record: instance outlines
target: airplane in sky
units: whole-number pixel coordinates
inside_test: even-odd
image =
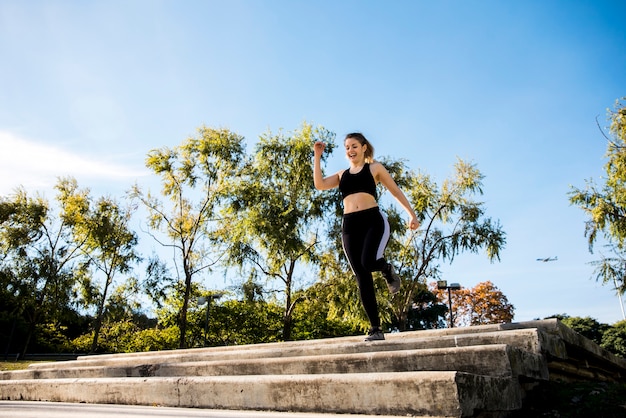
[[[539,258],[537,258],[537,261],[547,262],[551,261],[555,261],[558,260],[558,256],[554,256],[556,257]]]

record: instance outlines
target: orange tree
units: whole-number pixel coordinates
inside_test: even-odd
[[[512,322],[514,315],[514,306],[508,302],[507,297],[490,281],[478,283],[475,287],[468,289],[463,289],[450,292],[452,300],[452,314],[454,326],[469,326],[490,324],[507,323]],[[448,305],[448,291],[437,289],[437,285],[434,281],[430,286],[431,291],[436,294],[437,300]]]

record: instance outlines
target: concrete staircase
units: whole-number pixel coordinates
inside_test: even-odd
[[[0,400],[22,400],[147,405],[219,409],[284,411],[430,417],[491,417],[504,416],[521,407],[525,392],[538,382],[550,379],[626,381],[626,361],[607,352],[554,319],[519,323],[387,334],[385,341],[363,343],[363,337],[348,337],[318,340],[111,355],[83,356],[74,361],[32,364],[27,370],[0,373]]]

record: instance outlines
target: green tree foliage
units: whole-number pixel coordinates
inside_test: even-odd
[[[416,294],[427,279],[435,279],[439,277],[438,262],[453,262],[455,256],[463,252],[477,253],[482,249],[491,261],[499,260],[500,253],[506,244],[505,234],[499,223],[486,216],[484,204],[475,197],[482,194],[482,184],[483,176],[474,165],[458,160],[454,167],[454,174],[439,187],[426,174],[417,174],[407,169],[401,161],[387,167],[401,188],[406,191],[414,206],[422,225],[418,231],[407,233],[406,227],[398,222],[399,216],[394,210],[388,210],[390,221],[395,219],[396,228],[393,235],[395,239],[390,242],[390,248],[395,255],[396,269],[403,280],[402,290],[393,301],[394,314],[402,330],[406,326],[409,313],[413,305]]]
[[[280,305],[266,302],[262,299],[244,300],[233,300],[228,293],[205,290],[199,283],[193,283],[189,305],[187,338],[189,347],[196,347],[246,344],[282,341],[282,315]],[[173,328],[178,328],[177,317],[182,301],[183,286],[179,285],[168,290],[167,296],[158,312],[159,323],[152,334],[159,335],[159,329],[169,334]],[[211,298],[210,305],[200,303],[200,297]]]
[[[561,319],[561,322],[580,334],[600,345],[602,342],[604,333],[611,328],[609,325],[600,323],[596,320],[590,317],[572,317],[566,316]]]
[[[127,226],[132,211],[109,198],[93,199],[68,178],[58,184],[61,217],[53,218],[44,199],[2,199],[0,213],[3,252],[0,256],[0,301],[8,300],[0,311],[1,324],[29,324],[55,347],[67,346],[70,338],[76,351],[120,352],[265,342],[355,334],[369,325],[359,300],[357,287],[341,246],[342,201],[338,191],[315,191],[310,164],[313,142],[320,140],[328,143],[321,160],[325,163],[334,148],[334,135],[321,127],[315,128],[306,124],[291,134],[262,134],[251,156],[244,154],[243,138],[227,130],[203,127],[176,147],[150,150],[145,164],[160,180],[160,196],[134,186],[129,195],[147,209],[150,236],[175,252],[173,273],[155,254],[149,259],[144,280],[127,278],[119,285],[113,278],[128,274],[137,257],[133,250],[137,235]],[[440,327],[445,308],[426,287],[426,278],[438,278],[438,262],[451,262],[459,252],[485,250],[491,259],[497,259],[505,241],[501,227],[485,216],[476,196],[481,194],[482,174],[472,165],[458,161],[453,178],[439,187],[426,176],[409,171],[403,161],[381,160],[413,203],[422,220],[422,229],[414,233],[406,230],[405,222],[383,192],[380,202],[389,219],[393,233],[388,250],[404,282],[403,291],[390,301],[382,275],[375,275],[381,319],[387,328],[416,329]],[[197,298],[215,295],[200,285],[198,276],[221,263],[240,268],[238,300],[231,294],[212,302],[207,322],[206,305],[200,305]],[[94,309],[94,331],[85,333],[70,309],[79,302]],[[142,316],[137,299],[141,287],[157,308],[158,323],[152,323]],[[70,328],[58,318],[64,315],[77,323]],[[77,279],[82,284],[80,295],[74,292]],[[39,310],[38,319],[32,323],[32,309]]]
[[[611,325],[600,323],[595,319],[590,317],[571,317],[566,314],[554,314],[544,319],[554,318],[558,319],[565,325],[609,351],[619,356],[626,358],[626,321],[621,321]]]
[[[392,175],[399,186],[407,194],[423,224],[419,231],[407,232],[406,222],[393,204],[391,205],[380,184],[380,204],[388,218],[392,233],[387,249],[388,258],[404,282],[401,292],[389,301],[385,283],[380,275],[375,276],[376,287],[384,291],[376,293],[383,326],[397,327],[402,330],[438,327],[442,305],[429,302],[425,292],[426,280],[439,277],[438,262],[453,262],[454,257],[462,252],[478,252],[483,248],[491,260],[499,259],[499,255],[505,244],[505,234],[498,223],[485,216],[483,203],[474,198],[482,194],[482,175],[473,165],[459,160],[455,166],[455,172],[452,178],[445,181],[440,188],[425,174],[416,174],[407,167],[404,161],[381,157],[380,161]],[[367,323],[358,302],[358,295],[348,266],[342,257],[341,236],[341,198],[331,196],[331,209],[335,215],[329,229],[330,234],[328,251],[339,255],[326,257],[321,265],[320,278],[335,291],[329,293],[330,313],[354,322],[360,327],[367,327]]]
[[[310,298],[305,298],[298,305],[294,311],[294,325],[292,333],[292,339],[297,340],[317,339],[337,337],[349,335],[356,335],[360,331],[348,322],[336,317],[329,317],[324,301]]]
[[[311,301],[311,306],[328,321],[330,325],[334,323],[341,324],[340,329],[346,329],[346,335],[352,335],[369,329],[370,325],[359,298],[358,288],[353,274],[342,251],[338,251],[330,249],[322,254],[320,261],[319,277],[318,281],[305,290],[306,300]],[[437,316],[432,313],[438,309],[429,302],[426,296],[418,292],[409,313],[410,317],[406,325],[407,329],[419,329],[436,328]],[[382,327],[387,330],[398,328],[398,324],[393,313],[393,308],[388,295],[386,283],[381,275],[374,275],[375,287],[380,290],[376,294]]]
[[[53,327],[59,328],[65,317],[72,314],[75,262],[80,253],[80,248],[83,244],[72,241],[69,226],[62,217],[57,218],[51,213],[49,202],[40,196],[31,197],[22,189],[18,189],[12,196],[0,199],[0,236],[1,256],[0,256],[4,296],[11,300],[9,316],[13,318],[13,324],[26,323],[27,327],[21,340],[22,344],[21,351],[22,355],[26,353],[33,336],[37,337],[37,331]]]
[[[302,292],[302,301],[294,311],[294,322],[293,339],[325,338],[349,335],[354,335],[369,326],[360,304],[353,302],[359,298],[354,289],[356,285],[353,278],[348,275],[343,271],[339,271],[337,275],[329,275],[313,284]],[[333,254],[325,253],[322,257],[322,264],[326,265],[325,260],[329,260]],[[327,268],[323,269],[328,272]]]
[[[172,275],[166,262],[160,259],[158,255],[154,254],[148,258],[144,280],[141,282],[141,288],[143,292],[154,306],[158,309],[162,308],[164,302],[171,291],[175,290],[177,283],[176,279]]]
[[[602,347],[621,357],[626,358],[626,321],[621,321],[616,323],[611,327],[607,328],[602,335],[601,346]]]
[[[310,162],[312,154],[312,144],[316,141],[332,143],[334,136],[323,128],[316,128],[304,123],[302,129],[290,135],[268,133],[260,137],[253,155],[242,174],[233,184],[231,203],[223,217],[223,222],[220,234],[224,242],[229,244],[227,263],[248,272],[255,278],[264,278],[269,288],[283,293],[283,335],[286,340],[291,339],[292,317],[295,307],[301,298],[295,296],[298,284],[298,277],[304,272],[303,267],[317,261],[320,238],[317,229],[329,202],[314,189]]]
[[[571,187],[569,195],[571,203],[581,208],[588,216],[585,228],[585,235],[588,240],[589,250],[593,253],[593,248],[599,236],[605,238],[611,251],[612,256],[602,256],[600,260],[594,261],[596,278],[604,283],[614,285],[617,291],[623,295],[626,290],[626,259],[625,255],[626,247],[626,103],[623,99],[616,102],[614,111],[609,110],[608,115],[610,123],[606,156],[608,160],[605,166],[604,184],[598,185],[592,180],[588,180],[584,188]]]
[[[178,325],[180,329],[180,348],[187,347],[186,335],[187,331],[187,314],[194,276],[215,264],[219,258],[221,252],[208,244],[212,235],[212,229],[216,224],[220,206],[228,194],[232,179],[238,177],[244,157],[243,137],[224,129],[216,129],[200,127],[196,136],[188,138],[180,145],[174,148],[163,148],[150,151],[145,165],[161,178],[161,194],[168,202],[163,201],[148,192],[144,193],[137,185],[133,188],[131,196],[139,200],[149,210],[149,225],[155,239],[164,246],[174,248],[177,253],[176,266],[181,268],[177,276],[182,278],[184,291],[182,302],[178,316]],[[164,234],[164,238],[157,233]]]
[[[175,349],[178,344],[178,327],[161,329],[157,328],[149,328],[141,327],[136,320],[129,318],[125,318],[114,321],[105,321],[101,328],[101,335],[98,341],[97,351],[108,353],[124,353],[139,352]],[[88,352],[92,347],[93,338],[92,333],[88,333],[81,336],[72,341],[73,350],[79,352]]]
[[[432,329],[445,328],[445,323],[444,318],[448,308],[444,301],[438,299],[437,294],[430,290],[426,284],[419,283],[414,294],[413,303],[408,312],[406,328],[410,330]]]
[[[76,350],[88,352],[121,352],[146,351],[155,347],[162,349],[176,348],[172,344],[172,338],[165,338],[166,333],[155,340],[163,345],[157,346],[154,341],[137,339],[146,335],[155,336],[151,332],[157,321],[149,318],[143,313],[141,304],[137,298],[139,294],[139,286],[136,279],[130,278],[114,289],[107,300],[106,315],[102,315],[102,321],[98,330],[99,335],[97,339],[94,338],[96,331],[95,327],[90,333],[75,341]],[[90,337],[91,346],[85,346],[85,339]],[[93,346],[95,340],[97,345]]]
[[[89,189],[79,189],[75,179],[67,178],[60,180],[56,187],[59,192],[58,199],[63,208],[61,216],[66,224],[70,226],[74,242],[81,244],[80,248],[85,260],[80,270],[80,274],[86,306],[95,305],[96,311],[91,352],[96,352],[99,335],[112,285],[117,274],[127,274],[132,271],[133,266],[140,259],[135,250],[137,243],[137,234],[128,227],[133,212],[130,207],[125,208],[112,198],[102,197],[95,201],[89,194]],[[96,282],[98,275],[104,279],[100,283]]]
[[[283,322],[282,307],[278,304],[259,300],[252,302],[246,301],[228,300],[216,304],[209,319],[209,345],[234,345],[275,342],[283,340],[282,335]]]
[[[323,307],[329,320],[340,320],[350,329],[362,331],[368,329],[370,325],[360,301],[356,282],[342,249],[336,249],[336,243],[328,249],[320,256],[319,280],[306,290],[307,297]],[[376,292],[380,310],[381,323],[385,326],[390,326],[391,322],[389,311],[385,307],[387,303],[385,297],[381,292]],[[377,280],[377,287],[386,286]]]

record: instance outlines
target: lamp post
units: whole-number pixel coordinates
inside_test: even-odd
[[[223,295],[223,293],[217,293],[206,296],[199,296],[197,300],[200,307],[206,303],[207,307],[206,306],[204,337],[204,346],[206,347],[208,339],[208,329],[209,313],[211,301],[220,299]]]
[[[616,279],[615,278],[613,279],[615,287],[619,302],[622,314],[624,320],[626,320],[626,313],[624,309],[624,305],[622,300],[620,291],[618,287]]]
[[[461,288],[460,284],[458,283],[452,283],[448,286],[447,281],[443,280],[440,281],[437,281],[437,288],[440,290],[448,289],[449,317],[450,315],[450,328],[454,327],[453,319],[452,304],[451,294],[451,290],[460,290]]]

